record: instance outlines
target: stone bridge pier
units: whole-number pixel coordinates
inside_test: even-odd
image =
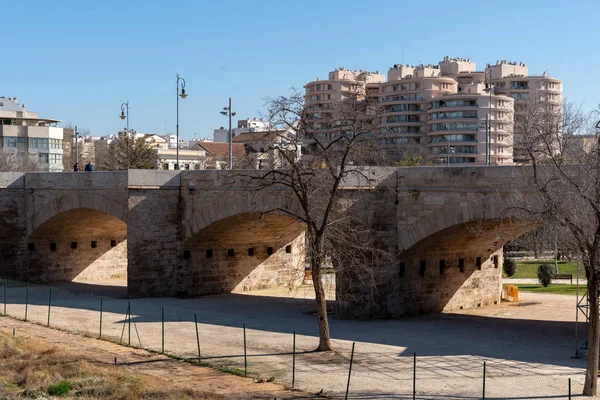
[[[127,172],[0,174],[0,277],[36,282],[76,281],[97,283],[126,278],[130,297],[167,296],[196,296],[279,287],[290,287],[300,283],[304,272],[305,226],[280,210],[298,211],[293,193],[283,187],[260,190],[241,182],[237,173],[228,171],[153,171],[131,170]],[[378,243],[392,255],[364,277],[340,274],[336,277],[338,316],[352,318],[389,318],[494,304],[500,300],[502,248],[505,243],[535,227],[535,222],[508,218],[507,209],[524,198],[514,184],[526,167],[488,167],[454,168],[423,167],[419,168],[369,168],[368,179],[344,182],[341,194],[352,213],[376,232]]]

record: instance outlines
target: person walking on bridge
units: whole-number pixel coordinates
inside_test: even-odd
[[[93,166],[91,162],[88,162],[85,166],[84,171],[88,172],[92,172],[93,170]]]
[[[79,166],[79,164],[77,163],[75,163],[73,168],[73,172],[78,172],[80,171]]]

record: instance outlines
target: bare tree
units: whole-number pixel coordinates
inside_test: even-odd
[[[80,159],[90,161],[96,161],[94,155],[90,153],[90,146],[86,146],[85,141],[86,137],[90,136],[90,130],[87,128],[78,128],[80,144],[75,144],[74,127],[70,122],[63,127],[63,167],[65,171],[71,171],[76,161],[76,157],[78,153]],[[77,149],[76,146],[80,146]]]
[[[3,150],[0,150],[0,172],[33,172],[42,171],[43,167],[38,156],[36,154],[20,153]]]
[[[135,132],[119,132],[119,136],[110,143],[105,160],[99,166],[101,170],[115,170],[140,169],[156,169],[158,165],[158,153],[151,143],[147,142],[145,137],[137,137]]]
[[[597,142],[587,152],[583,150],[577,160],[565,156],[573,139],[577,133],[583,133],[589,125],[589,114],[582,112],[581,107],[566,101],[561,110],[536,98],[519,104],[521,114],[516,128],[520,135],[519,142],[527,154],[532,167],[530,179],[540,202],[534,214],[539,218],[554,220],[568,235],[568,240],[572,242],[577,249],[587,276],[587,290],[589,298],[588,351],[586,378],[584,388],[584,395],[596,395],[597,391],[600,341],[599,306],[600,258],[600,150]]]
[[[387,254],[385,249],[376,242],[377,237],[368,226],[361,225],[351,210],[357,199],[344,193],[341,189],[348,180],[362,176],[363,165],[379,164],[380,151],[373,137],[378,124],[375,106],[369,100],[361,100],[359,93],[344,101],[329,105],[305,105],[303,94],[294,92],[289,96],[276,97],[268,100],[268,114],[274,132],[295,132],[295,137],[285,137],[286,145],[271,148],[279,162],[279,168],[268,170],[262,174],[250,176],[261,187],[282,186],[291,190],[299,208],[272,210],[289,215],[307,225],[307,240],[306,257],[311,269],[316,301],[320,340],[317,350],[327,351],[332,349],[330,337],[325,291],[322,280],[323,270],[332,265],[339,276],[352,274],[354,281],[373,279],[370,271],[375,263]]]

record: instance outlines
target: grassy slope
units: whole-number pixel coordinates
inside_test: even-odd
[[[0,332],[0,399],[46,398],[49,388],[65,381],[72,388],[64,398],[69,399],[85,398],[90,399],[132,400],[141,399],[163,400],[216,399],[220,397],[172,387],[165,381],[160,381],[143,376],[123,373],[119,369],[105,365],[91,363],[83,360],[74,353],[65,352],[35,339],[15,338]]]
[[[552,284],[545,288],[540,284],[516,284],[520,292],[527,292],[546,293],[561,294],[565,294],[576,295],[576,285],[564,284],[558,284],[552,285]],[[580,297],[585,290],[585,286],[580,285],[579,292]]]
[[[537,269],[540,264],[545,263],[554,268],[554,260],[535,260],[531,261],[517,261],[517,272],[510,278],[519,279],[524,279],[526,278],[537,279]],[[575,282],[577,271],[577,262],[562,261],[558,261],[559,274],[572,274]],[[585,274],[582,266],[580,265],[579,269],[580,279],[585,278]],[[506,278],[506,277],[503,273],[503,277]]]

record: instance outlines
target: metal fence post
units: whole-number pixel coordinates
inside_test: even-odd
[[[164,354],[164,339],[165,335],[164,316],[164,306],[161,306],[161,330],[162,334],[161,347],[161,353]]]
[[[294,329],[293,334],[293,350],[292,369],[292,388],[294,388],[295,382],[295,369],[296,349],[296,332]]]
[[[47,324],[48,328],[50,325],[51,305],[52,293],[52,288],[50,285],[49,290],[48,308],[48,313]]]
[[[247,376],[247,351],[246,332],[246,324],[247,323],[243,322],[243,327],[244,345],[244,376]]]
[[[130,342],[131,336],[131,303],[129,300],[128,304],[128,308],[127,312],[128,316],[128,345],[131,345],[131,340]]]
[[[197,316],[195,313],[194,316],[195,326],[197,343],[198,353],[198,358],[199,364],[201,361],[201,356],[200,347],[199,334],[197,320]]]
[[[26,295],[25,310],[25,314],[24,319],[27,323],[28,309],[29,291],[29,283],[27,283],[26,290]]]
[[[348,399],[350,382],[351,376],[352,367],[353,363],[354,352],[355,346],[355,342],[353,342],[352,346],[351,359],[350,357],[349,371],[348,375],[347,386],[345,396],[345,400],[347,400]]]
[[[99,339],[103,338],[102,337],[102,325],[103,307],[103,296],[100,296],[100,312],[99,331]]]
[[[5,279],[4,286],[4,310],[3,314],[6,315],[7,315],[6,309],[7,307],[7,279]]]
[[[483,387],[482,396],[482,400],[485,400],[486,382],[486,363],[484,360],[483,369]]]
[[[413,355],[413,400],[417,399],[416,398],[416,352],[414,352]]]

